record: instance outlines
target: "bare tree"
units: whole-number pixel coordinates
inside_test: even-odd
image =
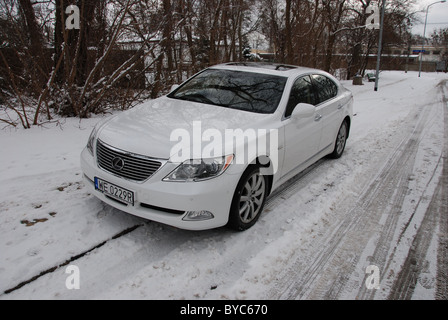
[[[375,53],[378,31],[365,29],[369,5],[378,5],[378,0],[163,0],[45,0],[41,1],[21,0],[0,0],[0,102],[13,112],[1,122],[16,125],[20,123],[25,127],[51,119],[54,114],[83,117],[112,108],[125,109],[148,97],[155,98],[167,92],[172,84],[181,82],[189,76],[210,65],[231,61],[242,61],[250,48],[250,35],[255,32],[264,36],[277,62],[320,68],[332,72],[345,67],[348,78],[359,72],[363,73],[367,66],[369,53]],[[409,41],[409,5],[415,0],[392,0],[387,2],[385,28],[385,45]],[[68,17],[66,10],[69,5],[76,5],[80,12],[80,29],[67,29],[65,24]],[[19,120],[13,120],[13,113]]]
[[[440,51],[440,61],[444,62],[444,66],[445,68],[444,72],[448,72],[448,28],[442,28],[444,29],[439,29],[434,31],[431,36],[432,42],[435,47]]]

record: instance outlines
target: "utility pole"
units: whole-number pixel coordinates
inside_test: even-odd
[[[381,17],[380,33],[379,38],[378,52],[377,63],[376,73],[375,84],[375,89],[374,87],[375,92],[378,91],[379,83],[379,77],[381,61],[382,48],[384,25],[385,14],[386,0],[383,0],[382,4]]]
[[[426,15],[424,29],[423,37],[423,41],[422,48],[420,54],[419,73],[419,77],[421,77],[422,69],[423,58],[425,50],[426,34],[427,24],[428,20],[428,16],[430,7],[436,4],[441,3],[445,3],[448,1],[446,0],[442,0],[433,3],[428,6],[426,10]]]

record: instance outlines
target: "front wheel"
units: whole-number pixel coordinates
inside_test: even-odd
[[[239,231],[243,231],[252,227],[257,221],[264,207],[268,191],[268,182],[265,176],[261,175],[259,167],[252,167],[242,177],[236,189],[231,207],[228,226]]]
[[[347,140],[348,136],[348,128],[347,121],[344,121],[340,128],[336,139],[335,148],[332,154],[330,154],[330,158],[337,159],[341,158],[345,150]]]

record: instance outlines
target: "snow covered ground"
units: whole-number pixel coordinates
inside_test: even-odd
[[[28,130],[3,128],[0,133],[0,299],[447,299],[448,187],[447,175],[448,130],[448,76],[443,74],[425,74],[419,79],[416,73],[382,72],[379,92],[373,92],[373,83],[355,87],[349,82],[344,83],[355,95],[355,117],[345,156],[337,161],[324,159],[292,180],[269,198],[264,214],[254,228],[239,234],[224,228],[203,232],[184,231],[134,217],[107,206],[92,196],[84,187],[79,166],[79,156],[94,125],[100,118],[86,120],[68,119],[58,126],[53,124]],[[80,290],[68,290],[66,280],[71,278],[69,266],[75,266],[79,272]]]

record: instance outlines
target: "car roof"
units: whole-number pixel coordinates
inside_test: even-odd
[[[231,70],[261,73],[286,77],[291,77],[309,73],[325,73],[321,70],[315,69],[297,66],[292,65],[275,63],[257,62],[232,62],[230,63],[222,64],[211,67],[213,69]]]

